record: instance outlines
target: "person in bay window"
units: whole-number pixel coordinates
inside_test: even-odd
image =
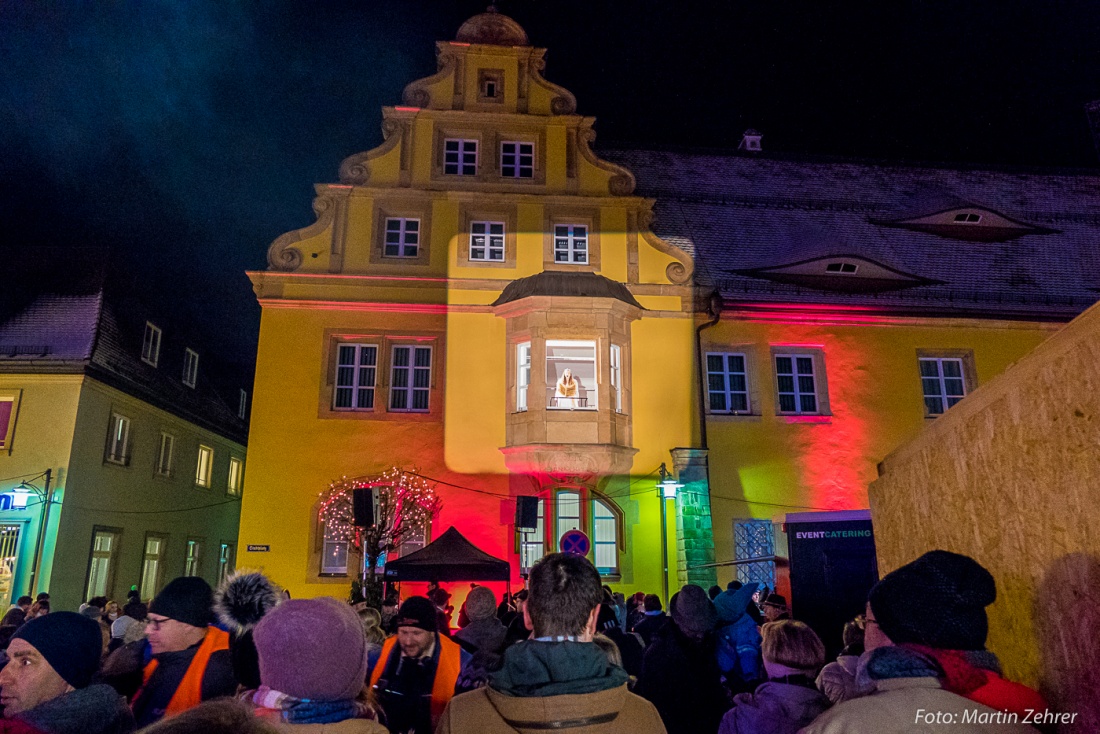
[[[571,369],[566,368],[564,371],[555,388],[555,406],[561,408],[568,408],[573,409],[579,406],[579,382],[573,377]]]

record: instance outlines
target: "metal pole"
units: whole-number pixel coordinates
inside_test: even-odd
[[[658,493],[660,501],[661,550],[663,569],[663,574],[662,578],[663,582],[664,600],[667,608],[669,601],[668,560],[667,537],[666,499],[663,495],[659,488]]]
[[[42,558],[43,548],[49,515],[51,501],[50,486],[52,475],[52,469],[46,469],[45,474],[45,480],[44,489],[40,495],[43,500],[43,507],[41,513],[41,521],[38,531],[28,593],[29,596],[36,596],[35,587],[39,580],[40,565]]]

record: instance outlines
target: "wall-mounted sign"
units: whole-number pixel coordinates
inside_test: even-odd
[[[559,542],[559,547],[561,552],[574,554],[584,556],[588,555],[591,545],[588,536],[583,532],[579,530],[571,530],[563,534]]]
[[[248,544],[246,547],[247,552],[270,552],[271,546],[268,544]]]

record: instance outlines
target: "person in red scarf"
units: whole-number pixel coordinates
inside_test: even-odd
[[[994,715],[981,720],[990,724],[965,731],[1017,731],[1012,721],[1025,722],[1030,714],[1048,709],[1041,695],[1029,687],[1004,679],[996,655],[984,648],[989,628],[985,608],[996,600],[996,586],[992,575],[971,557],[936,549],[889,574],[871,589],[866,609],[865,654],[861,657],[856,677],[859,688],[873,691],[868,695],[836,705],[803,730],[809,734],[895,730],[902,724],[929,723],[916,720],[917,712],[959,718],[945,720],[948,725],[966,721],[965,713]],[[999,721],[995,714],[1009,715]]]

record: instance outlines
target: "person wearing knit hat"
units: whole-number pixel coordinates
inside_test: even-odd
[[[237,686],[229,650],[229,634],[213,626],[213,592],[209,584],[199,577],[179,577],[168,583],[149,604],[145,632],[153,656],[144,669],[143,684],[134,697],[132,706],[138,725],[144,727],[166,716],[171,716],[198,705],[202,701],[235,693]]]
[[[480,586],[471,590],[466,599],[465,606],[468,621],[466,626],[459,630],[454,636],[454,640],[472,653],[479,651],[498,655],[503,649],[507,629],[496,616],[496,599],[491,589]]]
[[[815,720],[805,731],[814,734],[878,732],[913,728],[916,710],[939,712],[942,721],[962,721],[964,715],[978,721],[1004,722],[1004,711],[1024,716],[1027,710],[1046,710],[1046,703],[1036,691],[1001,678],[997,657],[984,648],[988,627],[985,608],[997,598],[994,577],[973,558],[942,550],[934,550],[884,576],[870,591],[866,607],[864,652],[857,671],[857,681],[865,680],[875,687],[871,694],[840,703]],[[1027,726],[999,723],[969,731],[1030,731]]]
[[[470,658],[470,654],[440,632],[436,605],[426,597],[414,596],[402,603],[394,621],[398,633],[385,641],[379,659],[370,675],[370,685],[386,716],[391,731],[431,734],[454,693],[461,670]]]
[[[386,729],[376,721],[374,709],[362,697],[367,671],[367,645],[358,614],[349,606],[329,596],[310,599],[294,599],[285,601],[264,615],[254,626],[252,637],[258,656],[261,686],[243,697],[256,708],[256,714],[281,730],[294,731],[304,724],[341,724],[338,731],[385,734]]]
[[[59,730],[66,723],[84,732],[130,731],[133,727],[133,718],[124,699],[106,684],[89,685],[99,668],[102,641],[98,623],[82,615],[71,612],[59,612],[27,621],[12,637],[8,649],[9,662],[0,672],[0,699],[6,719],[17,719],[39,731],[50,733]]]

